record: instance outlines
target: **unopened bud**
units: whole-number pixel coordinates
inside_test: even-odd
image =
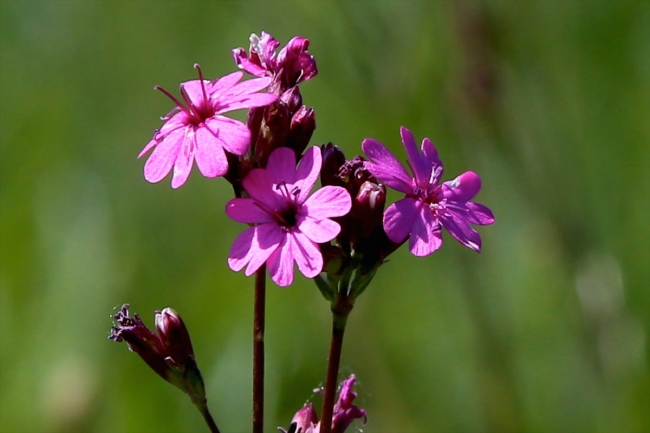
[[[291,119],[290,131],[287,140],[286,146],[294,150],[297,155],[301,155],[309,143],[310,140],[316,127],[315,116],[314,110],[311,108],[306,108],[305,106],[301,106]]]

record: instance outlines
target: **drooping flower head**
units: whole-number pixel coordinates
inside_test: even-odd
[[[408,160],[413,176],[409,175],[394,155],[382,144],[376,140],[368,138],[363,141],[362,148],[371,161],[365,163],[369,171],[389,187],[405,194],[404,198],[389,206],[384,213],[383,224],[387,235],[395,243],[403,242],[410,234],[409,245],[410,251],[417,256],[427,256],[442,246],[441,227],[443,227],[462,244],[475,251],[479,252],[481,248],[481,239],[479,233],[470,224],[487,225],[494,223],[494,216],[486,206],[469,201],[480,191],[481,179],[476,173],[469,171],[462,174],[452,181],[440,183],[443,172],[443,165],[432,142],[426,137],[422,142],[420,153],[412,133],[404,126],[400,130],[402,140],[408,156]]]
[[[124,304],[118,312],[113,316],[117,323],[112,328],[108,338],[118,342],[126,341],[130,350],[138,354],[157,374],[189,395],[193,402],[205,402],[205,390],[204,383],[196,362],[189,333],[179,314],[170,307],[155,312],[155,322],[156,332],[148,329],[136,313],[133,317],[129,317],[129,304]]]
[[[294,37],[280,51],[276,56],[276,50],[281,43],[265,31],[259,37],[253,33],[250,37],[250,47],[248,55],[243,48],[232,49],[233,57],[238,67],[257,77],[274,77],[271,91],[281,93],[290,88],[317,75],[316,63],[312,55],[308,52],[309,40],[302,37]]]
[[[346,214],[351,208],[351,199],[346,190],[340,187],[330,186],[323,187],[310,196],[311,191],[319,176],[322,162],[320,149],[314,146],[306,152],[296,169],[296,157],[293,150],[284,147],[276,149],[270,156],[266,169],[253,169],[243,181],[243,186],[250,198],[235,198],[226,205],[226,213],[232,220],[253,225],[238,236],[230,251],[228,262],[231,269],[238,271],[247,266],[245,273],[249,277],[266,262],[272,280],[280,286],[288,286],[293,282],[294,261],[302,274],[311,279],[322,271],[323,259],[317,244],[332,240],[340,232],[340,226],[330,218]]]
[[[331,433],[344,433],[354,420],[363,418],[363,423],[367,423],[367,418],[366,411],[353,404],[354,400],[358,395],[352,390],[357,377],[352,375],[342,383],[337,401],[333,408],[333,413],[331,429]],[[317,417],[316,411],[311,403],[307,403],[297,412],[292,420],[290,429],[285,433],[319,433],[321,428],[321,424]],[[279,430],[285,431],[283,428]]]
[[[222,114],[235,110],[264,106],[272,103],[279,97],[270,93],[256,93],[269,85],[271,79],[267,77],[240,82],[243,73],[238,71],[213,81],[204,80],[200,67],[195,65],[199,72],[199,80],[188,81],[179,85],[183,103],[160,87],[156,87],[173,101],[178,106],[162,119],[166,122],[161,129],[155,132],[151,140],[137,157],[141,157],[153,148],[144,168],[145,179],[153,183],[160,181],[173,169],[172,187],[177,188],[185,184],[195,160],[202,175],[211,178],[225,175],[228,170],[228,164],[225,150],[241,157],[248,149],[251,134],[245,123],[226,117]]]

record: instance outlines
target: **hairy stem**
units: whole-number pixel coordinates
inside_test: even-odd
[[[263,433],[264,403],[264,343],[265,321],[266,269],[266,265],[262,265],[256,273],[255,278],[254,311],[253,342],[253,433]]]

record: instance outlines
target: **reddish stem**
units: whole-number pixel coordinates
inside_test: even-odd
[[[332,307],[333,318],[332,331],[332,336],[329,355],[327,375],[324,392],[322,412],[320,427],[320,433],[331,433],[334,401],[336,394],[339,368],[341,358],[344,334],[348,315],[352,308],[352,304],[350,304],[346,298],[339,298],[337,304]]]
[[[262,265],[256,273],[255,278],[254,311],[253,350],[253,433],[263,433],[264,401],[264,343],[265,319],[266,265]]]

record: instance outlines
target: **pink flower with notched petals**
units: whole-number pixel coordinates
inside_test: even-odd
[[[266,169],[253,169],[243,181],[243,187],[251,198],[235,198],[226,205],[226,213],[233,220],[248,224],[256,224],[239,235],[230,250],[228,262],[231,269],[238,271],[247,266],[245,273],[249,277],[266,262],[272,280],[281,287],[292,284],[295,262],[302,274],[308,278],[313,278],[322,271],[323,259],[317,243],[328,242],[336,237],[341,227],[330,218],[348,214],[351,207],[351,198],[344,188],[333,186],[326,186],[309,195],[319,175],[322,163],[321,153],[319,147],[312,147],[303,156],[297,169],[295,152],[288,148],[278,148],[271,153]]]
[[[146,180],[153,183],[161,181],[173,168],[172,187],[177,189],[186,182],[194,161],[203,175],[212,178],[225,175],[228,170],[228,163],[224,150],[242,157],[249,148],[251,134],[245,123],[222,116],[222,114],[234,110],[264,106],[275,102],[278,96],[268,93],[256,93],[269,85],[271,78],[261,78],[239,82],[244,74],[238,71],[213,81],[204,80],[199,66],[195,65],[199,72],[199,79],[180,84],[180,92],[185,105],[164,89],[156,87],[171,99],[178,106],[162,119],[166,121],[162,128],[156,131],[151,140],[137,157],[141,157],[153,148],[154,149],[144,167],[144,175]]]
[[[462,244],[475,251],[479,252],[481,248],[481,239],[479,233],[470,224],[487,225],[494,223],[494,217],[490,209],[483,205],[469,201],[478,193],[481,187],[480,177],[474,172],[465,172],[452,181],[440,183],[443,172],[443,165],[432,142],[427,137],[423,141],[419,153],[413,134],[404,126],[400,130],[403,143],[409,158],[409,165],[413,173],[413,177],[409,175],[402,165],[384,145],[373,139],[365,139],[361,146],[371,161],[365,163],[369,171],[378,179],[391,188],[406,194],[404,198],[389,206],[384,213],[383,223],[386,234],[393,242],[402,243],[410,234],[409,249],[415,256],[427,256],[442,246],[441,226]]]

